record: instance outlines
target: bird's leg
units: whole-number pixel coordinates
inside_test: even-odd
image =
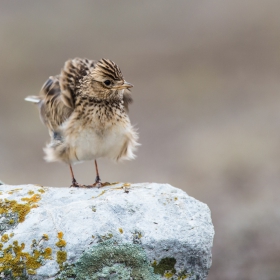
[[[73,170],[71,164],[69,164],[71,174],[72,178],[72,185],[69,187],[84,187],[84,186],[78,183],[77,182],[74,176]]]
[[[103,183],[102,185],[101,180],[99,174],[97,162],[95,159],[95,164],[96,176],[95,183],[91,186],[95,187],[97,186],[99,188],[103,186]]]
[[[101,181],[101,177],[100,179],[98,168],[97,162],[95,159],[95,164],[96,176],[95,183],[86,187],[90,188],[93,187],[98,187],[98,188],[109,185],[111,184],[107,182],[103,183]]]
[[[101,187],[101,180],[99,174],[97,162],[95,159],[95,163],[96,175],[95,184],[93,185],[98,185],[96,186]]]

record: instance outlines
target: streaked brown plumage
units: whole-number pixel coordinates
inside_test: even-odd
[[[133,159],[138,137],[130,122],[128,115],[128,106],[132,101],[130,89],[132,85],[126,82],[118,66],[112,61],[107,59],[103,59],[96,61],[86,59],[74,58],[76,59],[66,61],[64,67],[61,71],[60,75],[50,77],[43,86],[39,96],[29,96],[25,100],[38,104],[42,122],[46,125],[52,139],[45,149],[46,157],[46,161],[62,161],[70,165],[73,186],[82,186],[75,181],[71,163],[87,160],[95,160],[96,170],[97,175],[95,183],[90,186],[101,185],[97,167],[96,159],[100,157],[106,157],[114,160]]]

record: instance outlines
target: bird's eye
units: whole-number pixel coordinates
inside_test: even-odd
[[[105,79],[104,84],[107,86],[111,85],[111,81],[110,80],[106,80]]]

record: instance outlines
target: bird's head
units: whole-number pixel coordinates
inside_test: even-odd
[[[89,94],[93,96],[101,99],[114,98],[121,98],[124,90],[128,90],[133,87],[133,85],[125,81],[123,77],[122,73],[120,69],[113,61],[106,59],[100,59],[94,66],[93,70],[91,70],[89,74],[90,82],[90,88],[93,90]]]

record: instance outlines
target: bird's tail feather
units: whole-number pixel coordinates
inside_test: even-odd
[[[27,96],[25,99],[25,101],[27,101],[31,102],[35,104],[39,103],[41,100],[42,99],[38,96]]]

